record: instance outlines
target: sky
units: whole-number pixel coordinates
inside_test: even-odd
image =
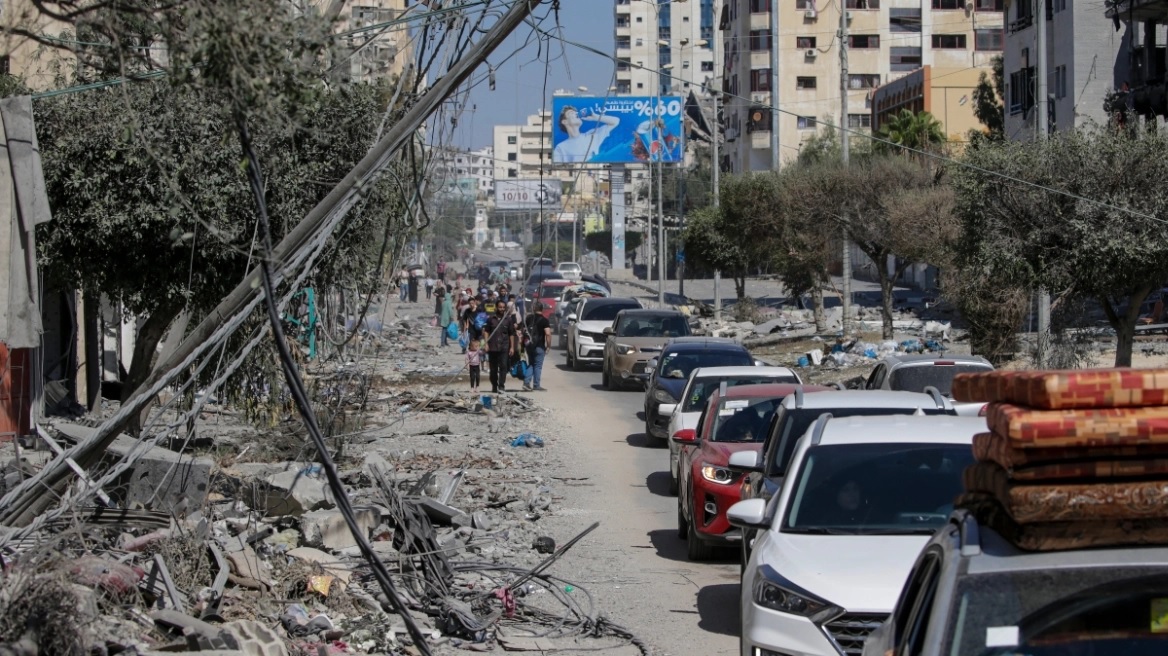
[[[568,89],[578,93],[578,86],[586,86],[592,94],[603,96],[614,83],[614,63],[610,59],[555,40],[551,42],[552,63],[547,69],[546,102],[543,89],[546,57],[542,57],[537,39],[524,46],[533,31],[530,25],[523,24],[487,59],[495,68],[495,90],[491,91],[485,80],[471,89],[451,142],[452,146],[475,149],[492,144],[493,125],[517,125],[546,105],[550,110],[551,94],[558,89]],[[560,23],[564,37],[610,54],[614,51],[614,14],[611,0],[560,0]],[[544,3],[537,10],[537,14],[549,14],[543,25],[554,33],[554,18],[550,13],[550,3]],[[484,65],[471,78],[477,80],[488,71]],[[501,64],[505,57],[517,49],[518,53]]]

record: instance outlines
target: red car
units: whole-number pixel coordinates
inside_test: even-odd
[[[550,318],[554,312],[559,299],[566,288],[579,284],[575,281],[563,279],[551,279],[542,281],[538,288],[536,296],[533,300],[543,303],[543,315]]]
[[[679,447],[678,535],[686,540],[689,560],[704,560],[712,557],[716,547],[736,544],[741,538],[740,530],[731,528],[726,516],[728,508],[740,500],[741,475],[728,468],[730,455],[738,451],[749,450],[760,451],[774,413],[784,398],[801,386],[796,384],[761,384],[719,388],[711,394],[696,429],[683,429],[670,437]],[[804,391],[811,391],[811,386],[804,386]]]

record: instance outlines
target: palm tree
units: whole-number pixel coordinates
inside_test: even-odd
[[[896,146],[904,147],[894,149],[907,155],[914,151],[928,150],[935,146],[945,143],[946,139],[942,125],[930,112],[924,111],[916,113],[904,108],[900,113],[894,116],[879,129],[878,136],[884,141],[879,144],[883,149],[890,149]]]

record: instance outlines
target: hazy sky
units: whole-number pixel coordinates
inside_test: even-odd
[[[540,43],[535,39],[523,46],[532,32],[531,25],[524,24],[509,37],[488,61],[495,66],[495,90],[491,91],[485,81],[471,89],[465,110],[459,118],[451,145],[466,148],[477,148],[492,144],[492,126],[499,124],[519,124],[545,104],[550,110],[551,94],[558,89],[575,89],[585,85],[591,93],[603,96],[614,83],[614,63],[609,59],[557,40],[551,40],[551,65],[547,69],[546,102],[544,95],[545,56],[540,52]],[[588,45],[611,55],[613,51],[614,27],[613,5],[611,0],[560,0],[560,20],[565,38]],[[536,11],[540,14],[550,11],[550,3],[544,3]],[[543,24],[550,32],[555,24],[550,16]],[[474,79],[478,79],[487,70],[485,66],[475,72]],[[517,54],[500,65],[501,60],[520,47]]]

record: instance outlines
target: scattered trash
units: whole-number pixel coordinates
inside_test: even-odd
[[[516,437],[511,443],[511,447],[518,447],[522,446],[527,447],[544,447],[544,442],[542,438],[531,433],[523,433]]]
[[[544,536],[540,536],[533,541],[532,546],[538,553],[549,554],[553,553],[555,550],[555,541],[550,537]]]

